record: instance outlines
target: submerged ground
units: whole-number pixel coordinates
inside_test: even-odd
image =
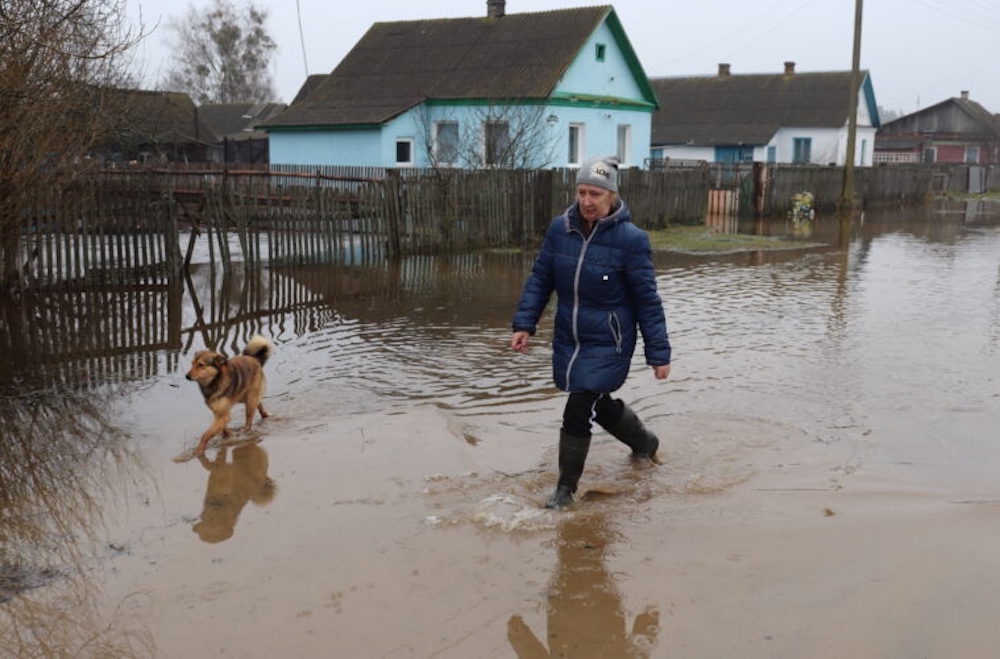
[[[553,487],[561,394],[550,385],[547,328],[527,356],[508,351],[508,322],[531,258],[513,253],[413,258],[390,265],[252,272],[223,280],[204,265],[195,269],[183,295],[180,346],[122,358],[82,389],[69,376],[41,387],[16,373],[6,388],[5,461],[21,486],[5,493],[5,548],[10,574],[0,605],[0,647],[16,655],[319,657],[989,657],[1000,640],[992,614],[1000,604],[998,420],[1000,401],[1000,216],[966,206],[868,213],[846,227],[822,216],[808,225],[772,222],[756,230],[821,246],[712,256],[658,252],[656,263],[676,357],[670,381],[657,382],[639,359],[621,394],[662,438],[664,466],[638,469],[612,437],[596,435],[577,506],[559,513],[537,507]],[[233,353],[256,331],[276,342],[265,403],[273,415],[233,445],[180,465],[172,459],[193,446],[211,418],[194,385],[182,377],[194,351],[209,344]]]

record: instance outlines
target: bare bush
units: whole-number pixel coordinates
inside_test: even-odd
[[[39,192],[56,190],[80,174],[86,154],[106,133],[107,113],[101,110],[102,91],[129,84],[127,54],[142,32],[131,29],[124,18],[124,0],[0,0],[0,182],[0,282],[8,289],[18,284],[20,267],[19,240],[24,226],[32,221]]]

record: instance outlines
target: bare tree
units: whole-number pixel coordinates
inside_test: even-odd
[[[475,108],[473,112],[461,115],[463,120],[444,116],[432,118],[428,108],[423,106],[414,114],[419,146],[433,168],[460,167],[470,169],[492,168],[505,169],[529,169],[546,167],[554,163],[558,140],[553,128],[546,120],[548,109],[541,105],[511,105],[499,103],[492,103]]]
[[[81,160],[104,133],[105,116],[100,107],[102,90],[127,84],[128,52],[141,36],[141,28],[133,31],[124,19],[124,0],[0,0],[0,282],[7,289],[19,282],[19,248],[22,226],[30,220],[37,193],[58,189],[81,174]]]
[[[240,10],[229,0],[215,0],[204,11],[191,7],[183,18],[170,24],[175,40],[172,68],[168,72],[163,84],[166,89],[187,93],[198,103],[269,102],[275,100],[276,95],[268,68],[277,46],[266,29],[267,13],[250,2]]]

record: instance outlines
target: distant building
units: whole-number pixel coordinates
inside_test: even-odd
[[[602,6],[506,15],[504,0],[488,0],[486,17],[375,23],[329,75],[310,76],[289,108],[261,126],[269,133],[271,163],[290,164],[401,167],[526,167],[578,165],[587,155],[616,153],[625,165],[642,165],[650,143],[650,116],[657,106],[656,97],[612,6]]]
[[[99,138],[92,151],[94,156],[109,162],[143,162],[154,163],[177,162],[203,162],[211,158],[215,138],[214,133],[199,120],[198,108],[187,94],[159,91],[102,88],[94,90],[95,102],[108,119],[105,133]]]
[[[954,97],[886,123],[879,130],[876,139],[876,162],[887,163],[911,162],[992,164],[1000,162],[1000,121],[978,103],[970,99],[968,91],[962,91],[960,97]]]
[[[651,160],[657,162],[666,159],[699,160],[711,162],[746,162],[751,161],[824,165],[843,165],[846,160],[850,96],[852,80],[851,71],[796,73],[794,62],[786,62],[783,74],[731,74],[729,64],[720,64],[716,76],[653,78],[650,82],[662,105],[652,116]],[[854,159],[856,165],[871,165],[879,119],[872,82],[867,71],[861,71],[858,91],[856,147]]]
[[[269,163],[267,134],[256,127],[284,110],[287,106],[281,103],[220,103],[218,104],[204,104],[198,107],[200,121],[211,131],[214,145],[210,159],[216,162],[239,163]]]

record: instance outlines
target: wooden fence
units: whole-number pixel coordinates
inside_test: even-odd
[[[791,209],[793,195],[808,191],[814,196],[814,208],[822,211],[836,209],[840,198],[843,184],[843,168],[835,167],[780,165],[767,165],[766,172],[765,193],[760,197],[764,206],[757,211],[761,215],[784,215]],[[855,191],[857,198],[867,205],[895,204],[914,204],[923,202],[932,194],[935,177],[949,170],[919,165],[896,164],[855,169]]]
[[[283,167],[274,171],[190,169],[150,170],[113,170],[103,173],[96,185],[106,184],[117,190],[132,189],[136,198],[168,199],[181,226],[193,228],[182,260],[189,262],[197,237],[207,236],[211,260],[229,268],[235,262],[268,262],[273,265],[304,265],[316,263],[363,263],[393,255],[462,250],[482,247],[535,246],[549,220],[572,203],[574,170],[398,170]],[[703,168],[652,172],[637,169],[622,171],[621,187],[637,224],[646,228],[660,228],[672,222],[698,222],[705,216],[708,178]],[[233,254],[233,245],[239,245],[240,254]]]
[[[175,277],[191,259],[197,242],[207,240],[210,261],[230,270],[234,263],[269,263],[276,266],[382,261],[386,256],[512,246],[533,248],[549,220],[572,203],[575,170],[387,170],[374,168],[276,167],[239,169],[185,168],[104,170],[63,190],[41,193],[22,228],[19,259],[24,281],[38,286],[53,283],[152,283]],[[739,194],[723,211],[776,217],[787,213],[794,194],[812,192],[818,210],[834,208],[840,195],[842,169],[831,167],[756,164],[622,170],[619,184],[637,225],[654,230],[672,223],[702,222],[709,213],[710,189],[727,189]],[[934,192],[953,192],[967,185],[968,171],[960,166],[886,165],[856,170],[856,191],[866,203],[918,203]],[[991,167],[982,178],[992,186],[998,177]]]
[[[79,180],[63,189],[39,190],[25,222],[20,228],[18,260],[23,279],[28,285],[43,286],[55,283],[100,284],[125,284],[158,282],[175,275],[181,263],[178,249],[175,204],[173,197],[160,191],[152,180],[122,180],[107,178]]]

